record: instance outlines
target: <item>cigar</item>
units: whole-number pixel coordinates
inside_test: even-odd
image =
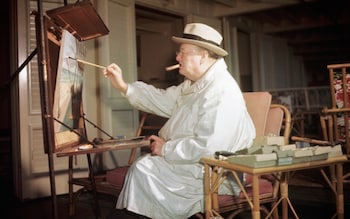
[[[180,67],[180,64],[176,64],[176,65],[169,66],[165,68],[167,72],[168,71],[171,71],[176,69]]]

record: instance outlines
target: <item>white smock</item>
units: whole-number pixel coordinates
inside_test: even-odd
[[[244,99],[239,86],[227,70],[227,66],[223,59],[219,59],[207,72],[201,79],[192,84],[191,80],[186,80],[178,86],[173,86],[166,89],[159,89],[141,82],[136,82],[129,84],[126,96],[133,106],[143,111],[169,118],[159,132],[159,136],[165,139],[165,143],[163,147],[163,156],[152,156],[148,154],[135,161],[128,171],[123,188],[119,196],[116,207],[120,209],[125,208],[133,212],[155,219],[184,219],[204,210],[203,165],[199,163],[199,159],[204,156],[213,157],[215,151],[234,151],[249,147],[255,137],[255,127],[247,111]]]

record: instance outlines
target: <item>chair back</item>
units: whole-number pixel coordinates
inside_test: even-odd
[[[290,112],[286,106],[279,104],[271,104],[270,107],[268,114],[266,126],[264,135],[267,136],[271,135],[278,136],[284,136],[284,144],[288,144],[291,130],[291,116]]]
[[[271,100],[272,98],[270,93],[268,92],[263,91],[261,92],[243,92],[243,95],[246,103],[247,109],[252,119],[255,126],[256,131],[256,135],[257,137],[262,136],[264,136],[268,115],[269,109],[271,104]]]

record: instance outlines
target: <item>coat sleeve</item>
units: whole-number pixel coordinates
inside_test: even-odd
[[[181,85],[177,86],[172,86],[166,89],[159,89],[145,83],[137,81],[128,85],[128,89],[126,95],[125,95],[131,105],[140,110],[161,116],[167,118],[169,118],[172,112],[174,105],[176,102],[177,97],[181,91]]]

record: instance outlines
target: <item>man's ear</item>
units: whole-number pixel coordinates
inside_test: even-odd
[[[208,59],[209,58],[209,54],[207,50],[202,50],[201,53],[202,53],[200,61],[200,65],[201,64],[205,63]]]

